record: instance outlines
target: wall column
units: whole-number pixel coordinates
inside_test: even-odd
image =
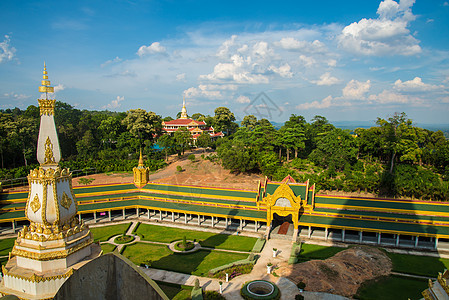
[[[396,236],[396,246],[399,246],[399,242],[400,236],[398,233]]]
[[[174,212],[172,212],[172,222],[174,222],[175,221],[174,216]]]
[[[97,221],[96,212],[93,213],[94,219],[94,223],[98,222]]]
[[[136,210],[136,215],[138,219],[140,215],[140,208],[137,207]]]
[[[150,209],[147,209],[147,218],[150,219]]]
[[[211,219],[211,224],[213,228],[214,226],[214,216],[212,216]]]
[[[111,221],[111,210],[109,210],[108,213],[109,221]]]
[[[225,228],[229,227],[228,226],[228,219],[226,216],[225,224]]]
[[[326,226],[325,231],[325,239],[327,242],[328,238],[328,229]]]
[[[187,214],[185,213],[184,223],[187,224]]]
[[[241,231],[243,229],[242,222],[243,224],[242,219],[240,219],[240,227],[239,227]]]
[[[415,248],[417,248],[418,247],[419,237],[420,236],[416,236],[415,239]]]
[[[123,207],[122,212],[123,219],[125,219],[125,210]]]
[[[345,229],[342,229],[341,238],[342,242],[346,241],[345,240]]]
[[[201,224],[200,214],[199,216],[198,214],[198,226],[202,225]]]
[[[16,224],[15,220],[13,221],[12,222],[12,229],[15,234],[16,228]]]
[[[312,226],[308,226],[308,237],[310,240],[312,232],[311,227]]]
[[[159,218],[161,222],[162,220],[162,210],[160,210],[160,215]]]
[[[363,237],[363,232],[361,231],[359,231],[359,243],[362,243]]]
[[[435,237],[435,243],[434,248],[437,249],[438,247],[438,237]]]
[[[255,221],[255,232],[259,231],[258,230],[258,221]]]
[[[378,232],[377,235],[377,244],[380,245],[381,243],[381,232]]]
[[[81,217],[81,213],[79,213],[78,215],[79,219],[80,224],[82,219]]]

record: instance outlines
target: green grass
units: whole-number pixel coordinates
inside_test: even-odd
[[[299,262],[302,262],[313,259],[319,259],[323,260],[329,258],[333,256],[339,252],[344,250],[348,248],[336,247],[331,247],[309,244],[302,244],[301,249],[300,255],[298,256]]]
[[[173,253],[165,246],[141,243],[137,243],[132,245],[126,246],[122,254],[138,266],[148,260],[152,261],[151,267],[200,276],[208,276],[209,270],[232,262],[246,258],[247,254],[223,252],[221,251],[215,251],[201,250],[194,253],[186,254],[181,254]]]
[[[422,298],[421,292],[425,290],[428,286],[428,282],[426,280],[422,280],[391,275],[366,282],[359,288],[355,297],[356,299],[367,300],[376,300],[380,299],[385,300],[405,300],[409,299],[414,300]]]
[[[99,242],[106,241],[114,235],[125,234],[131,223],[122,223],[124,224],[120,224],[107,226],[100,227],[90,228],[90,230],[92,233],[94,238],[94,242],[101,241]]]
[[[190,230],[146,224],[140,224],[136,231],[142,238],[142,240],[169,243],[178,240],[182,240],[184,235],[188,240],[192,240],[196,239],[204,247],[251,252],[252,249],[257,239],[249,237],[229,235]]]
[[[386,252],[392,261],[393,265],[393,271],[397,272],[420,275],[433,277],[437,278],[438,272],[443,272],[444,268],[449,269],[449,259],[434,257],[412,255],[400,254]]]
[[[9,253],[12,249],[14,245],[16,238],[9,238],[5,239],[1,239],[0,242],[0,256],[4,256],[9,254]]]
[[[106,244],[101,244],[101,249],[102,249],[104,254],[111,252],[115,250],[116,246],[108,243],[104,243]]]
[[[169,283],[159,281],[155,281],[158,285],[170,299],[175,300],[183,300],[189,298],[191,294],[192,286],[181,285],[177,284]]]

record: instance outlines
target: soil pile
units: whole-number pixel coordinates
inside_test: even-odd
[[[291,265],[283,264],[276,272],[279,276],[287,277],[295,283],[304,282],[308,291],[332,293],[348,297],[355,295],[358,289],[363,282],[384,275],[388,275],[391,271],[392,265],[391,261],[385,253],[378,249],[364,246],[356,246],[338,253],[334,256],[325,260],[313,260],[299,264]]]

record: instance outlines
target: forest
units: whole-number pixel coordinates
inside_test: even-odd
[[[316,116],[308,123],[303,116],[291,115],[281,128],[277,129],[266,119],[258,119],[252,115],[245,116],[240,124],[236,124],[234,115],[227,107],[218,107],[212,116],[195,113],[190,118],[202,121],[225,133],[225,137],[214,141],[206,134],[199,137],[195,146],[217,150],[206,158],[236,173],[261,173],[274,180],[282,180],[288,173],[299,182],[309,181],[316,184],[317,190],[370,193],[383,197],[403,197],[428,200],[446,201],[449,197],[449,142],[441,131],[432,131],[415,126],[405,113],[396,113],[387,118],[378,118],[375,126],[367,129],[343,130],[332,125],[325,117]],[[63,158],[60,165],[75,170],[94,168],[99,172],[122,171],[131,171],[137,164],[139,149],[146,155],[145,164],[154,171],[165,166],[167,155],[180,154],[194,146],[188,130],[179,130],[171,136],[162,134],[162,121],[169,121],[173,118],[159,116],[153,112],[137,109],[121,112],[80,110],[62,102],[56,102],[55,119]],[[32,105],[25,110],[19,108],[0,110],[0,157],[1,163],[0,180],[4,180],[28,176],[29,170],[37,167],[36,150],[39,127],[39,108]]]

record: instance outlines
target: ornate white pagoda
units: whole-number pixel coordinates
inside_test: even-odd
[[[61,155],[58,138],[54,121],[55,108],[54,89],[50,85],[45,64],[44,65],[42,85],[38,88],[42,96],[38,99],[40,111],[40,126],[37,151],[37,157],[40,164],[39,168],[31,171],[28,176],[29,188],[29,193],[25,211],[26,218],[30,221],[30,225],[18,232],[18,236],[6,266],[2,266],[3,280],[0,286],[0,294],[12,294],[24,299],[43,299],[52,298],[67,278],[78,268],[90,259],[99,254],[98,246],[92,245],[93,241],[90,231],[86,225],[76,217],[77,211],[77,204],[72,188],[72,175],[68,169],[61,169],[58,165]]]

